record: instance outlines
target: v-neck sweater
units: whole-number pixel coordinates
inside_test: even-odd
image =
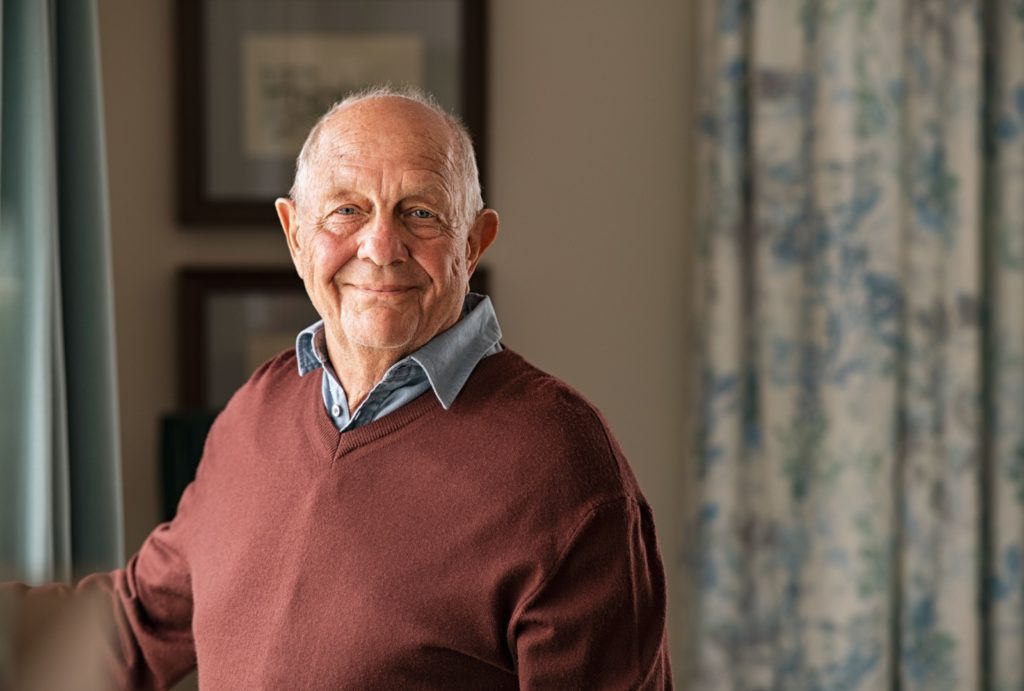
[[[507,349],[480,362],[449,411],[428,393],[375,422],[340,434],[321,403],[319,376],[297,377],[294,350],[266,363],[232,399],[211,430],[197,476],[184,494],[173,522],[158,527],[124,569],[88,580],[83,587],[109,590],[115,605],[122,684],[132,688],[165,688],[198,663],[200,689],[496,689],[665,689],[671,686],[665,627],[665,581],[650,509],[602,415],[575,391]]]

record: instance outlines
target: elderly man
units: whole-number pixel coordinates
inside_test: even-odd
[[[468,293],[468,280],[498,231],[498,214],[483,207],[470,138],[460,122],[418,94],[378,90],[348,98],[332,108],[313,128],[300,154],[291,196],[276,205],[293,262],[322,320],[299,334],[296,347],[265,363],[235,395],[211,431],[196,480],[184,493],[175,520],[156,529],[124,570],[89,578],[78,588],[109,592],[118,633],[116,658],[124,687],[165,688],[197,664],[203,689],[662,689],[671,687],[665,628],[665,584],[650,509],[602,416],[573,390],[505,348],[489,298]]]

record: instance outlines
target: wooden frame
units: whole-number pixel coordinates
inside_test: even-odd
[[[293,344],[298,331],[319,319],[308,299],[302,282],[292,269],[260,268],[249,269],[185,268],[178,275],[179,407],[184,410],[216,410],[223,406],[232,392],[246,380],[259,361]],[[231,328],[224,328],[214,320],[227,314],[232,321]]]
[[[486,0],[379,0],[375,3],[351,3],[346,0],[305,0],[302,11],[290,0],[254,4],[243,0],[177,0],[178,218],[186,227],[241,226],[272,228],[277,225],[272,199],[287,193],[298,148],[294,143],[296,133],[308,131],[310,118],[342,95],[331,90],[335,84],[360,87],[361,76],[375,82],[393,72],[399,75],[418,69],[425,87],[464,119],[473,137],[482,179],[485,175]],[[397,87],[403,78],[390,79]]]

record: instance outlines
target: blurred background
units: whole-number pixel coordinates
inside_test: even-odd
[[[670,628],[677,686],[707,689],[1024,689],[1024,413],[1024,4],[1019,0],[826,0],[718,1],[490,0],[486,19],[485,200],[502,215],[501,235],[486,257],[487,280],[508,345],[581,390],[609,419],[655,512],[670,588]],[[42,581],[116,563],[137,548],[162,515],[163,420],[206,394],[182,392],[182,270],[207,291],[227,269],[288,285],[289,259],[281,233],[258,222],[233,229],[179,221],[177,120],[181,115],[172,1],[100,0],[93,34],[100,137],[90,145],[105,167],[108,207],[83,212],[103,233],[85,249],[68,250],[82,229],[61,228],[60,254],[95,257],[102,279],[88,303],[110,304],[110,338],[63,350],[92,353],[99,380],[76,383],[70,354],[68,391],[106,392],[110,420],[91,423],[90,397],[54,403],[26,395],[0,428],[5,457],[0,546],[12,576]],[[7,116],[14,90],[5,43],[3,187],[0,293],[8,365],[0,382],[14,392],[60,386],[64,368],[51,369],[47,321],[21,338],[30,308],[14,309],[32,247],[6,231],[54,219],[11,215],[36,178],[19,176],[16,123],[31,123],[35,110]],[[89,459],[62,461],[48,474],[18,466],[17,458],[66,458],[47,440],[93,438],[99,425],[111,431]],[[92,316],[72,303],[78,271],[63,270],[65,313]],[[58,423],[26,435],[50,409]],[[64,315],[64,339],[74,344],[75,318]],[[62,225],[81,207],[61,205]],[[42,270],[58,241],[42,247]],[[220,324],[238,310],[225,302]],[[58,30],[56,49],[74,39]],[[83,148],[70,138],[61,153]]]

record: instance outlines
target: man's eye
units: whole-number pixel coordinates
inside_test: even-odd
[[[424,209],[416,209],[411,212],[412,216],[417,219],[424,220],[434,218],[434,214]]]
[[[342,206],[335,211],[335,214],[345,216],[349,216],[356,215],[359,211],[353,206]]]

